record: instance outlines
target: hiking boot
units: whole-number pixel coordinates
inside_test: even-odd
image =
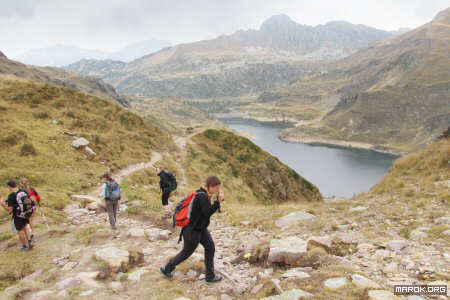
[[[211,284],[218,282],[219,282],[223,279],[221,275],[215,274],[214,278],[210,279],[206,279],[206,282],[208,285]]]
[[[167,272],[164,267],[162,267],[159,269],[161,274],[168,278],[172,278],[173,275],[172,272]]]
[[[23,246],[19,249],[19,251],[24,252],[31,250],[28,248],[29,247]]]

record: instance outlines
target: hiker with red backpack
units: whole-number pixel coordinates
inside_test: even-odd
[[[119,184],[112,178],[110,174],[107,173],[102,176],[104,182],[102,186],[102,192],[99,196],[105,198],[105,204],[109,219],[110,225],[112,230],[116,230],[117,215],[117,211],[119,208],[119,202],[121,198],[121,190]]]
[[[165,217],[170,218],[172,215],[168,200],[172,191],[175,191],[177,188],[177,183],[175,175],[171,172],[162,168],[163,167],[157,167],[156,170],[157,175],[160,177],[160,187],[162,194],[162,204],[165,211]]]
[[[29,228],[30,238],[33,242],[34,235],[33,230],[34,232],[34,218],[37,208],[36,203],[39,207],[41,198],[39,194],[34,188],[29,186],[28,180],[25,178],[20,179],[21,188],[27,192],[33,204],[33,211],[29,219]]]
[[[25,190],[19,189],[17,183],[11,179],[7,184],[10,193],[6,201],[2,198],[0,198],[0,204],[8,213],[12,214],[13,220],[13,230],[17,231],[20,240],[22,244],[22,248],[20,248],[20,251],[28,251],[32,249],[34,245],[32,243],[30,236],[29,229],[27,225],[30,217],[33,211],[32,202],[29,196]]]
[[[191,256],[200,243],[205,248],[205,265],[206,271],[205,277],[207,284],[221,281],[222,277],[214,272],[214,259],[215,247],[214,242],[207,228],[209,226],[211,217],[216,211],[220,209],[220,203],[224,201],[224,193],[220,192],[221,182],[217,176],[211,176],[207,178],[205,185],[195,192],[191,193],[180,202],[175,209],[174,214],[174,225],[183,227],[179,239],[184,238],[184,245],[182,250],[163,267],[160,268],[160,272],[166,277],[171,278],[174,270],[176,266]],[[213,204],[211,204],[211,198],[215,195],[217,195]]]

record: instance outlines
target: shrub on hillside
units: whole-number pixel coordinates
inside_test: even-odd
[[[26,144],[23,144],[20,150],[20,155],[23,156],[35,155],[37,154],[36,150],[33,145],[29,143],[24,143]]]

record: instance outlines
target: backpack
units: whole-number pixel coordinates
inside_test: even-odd
[[[105,199],[111,201],[117,201],[121,199],[121,190],[119,185],[117,182],[113,181],[111,183],[109,180],[106,184]]]
[[[17,213],[17,217],[24,218],[22,219],[27,219],[32,215],[33,211],[33,203],[29,196],[27,192],[23,190],[19,190],[16,195],[17,204],[18,206]]]
[[[185,228],[185,227],[189,225],[192,211],[192,209],[195,197],[197,194],[197,192],[191,192],[191,193],[182,199],[176,206],[174,210],[173,217],[173,227],[178,226]]]
[[[37,191],[37,189],[36,191],[33,187],[29,187],[31,188],[29,189],[35,193],[37,203],[40,204],[41,198],[41,197]]]
[[[173,173],[169,171],[165,171],[167,175],[168,183],[168,189],[169,187],[170,191],[173,191],[177,189],[177,182],[176,177]]]

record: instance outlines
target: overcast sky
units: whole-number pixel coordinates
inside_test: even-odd
[[[0,0],[0,48],[7,56],[14,57],[32,48],[41,48],[61,44],[106,51],[115,51],[133,42],[152,38],[169,40],[173,44],[181,43],[213,38],[221,34],[230,34],[239,29],[257,29],[263,21],[272,15],[285,13],[298,23],[310,25],[322,24],[332,20],[344,20],[352,23],[363,24],[385,30],[393,30],[403,27],[414,28],[430,21],[437,13],[450,5],[450,0],[279,0],[268,1],[260,0]]]

